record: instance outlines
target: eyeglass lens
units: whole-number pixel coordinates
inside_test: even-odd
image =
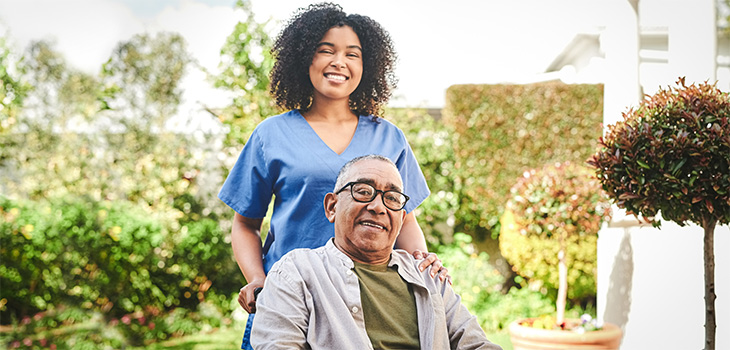
[[[362,183],[357,183],[352,185],[351,190],[353,198],[362,202],[371,202],[376,196],[378,191],[370,184]],[[398,210],[402,209],[406,201],[405,195],[397,191],[392,190],[388,191],[382,191],[382,199],[385,206],[392,210]]]

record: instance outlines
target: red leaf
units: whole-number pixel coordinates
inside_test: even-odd
[[[640,196],[636,194],[626,192],[619,195],[619,199],[623,200],[628,199],[635,199],[640,198]]]

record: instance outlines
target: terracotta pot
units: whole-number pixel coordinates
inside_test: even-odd
[[[622,331],[618,326],[606,322],[601,330],[586,332],[581,334],[576,332],[563,330],[553,330],[539,329],[520,325],[524,320],[518,320],[510,324],[509,329],[511,340],[514,350],[618,350],[622,339]]]

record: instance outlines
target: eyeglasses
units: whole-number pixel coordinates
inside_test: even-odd
[[[394,211],[398,211],[402,210],[409,199],[407,195],[395,190],[390,190],[384,191],[378,190],[370,184],[362,182],[349,182],[343,186],[340,190],[336,191],[335,194],[339,194],[349,186],[352,197],[355,201],[363,203],[368,203],[374,200],[378,193],[381,193],[381,198],[384,205],[389,209]]]

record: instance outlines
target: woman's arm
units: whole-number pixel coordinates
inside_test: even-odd
[[[424,234],[418,223],[414,210],[406,215],[399,235],[395,244],[396,248],[403,249],[409,252],[417,259],[425,259],[419,266],[420,271],[424,271],[427,267],[433,265],[430,274],[434,278],[438,272],[442,281],[447,280],[451,281],[450,275],[448,275],[448,270],[443,265],[441,261],[435,253],[428,253]]]
[[[256,309],[254,291],[257,287],[263,287],[266,276],[263,266],[261,237],[260,232],[263,219],[259,218],[255,219],[245,217],[235,212],[232,227],[231,241],[235,259],[247,282],[246,286],[240,289],[238,301],[241,306],[249,313],[255,313]]]
[[[399,235],[395,244],[396,248],[403,249],[411,253],[418,251],[425,252],[427,251],[427,247],[424,234],[418,223],[415,215],[415,211],[412,211],[406,215]]]

